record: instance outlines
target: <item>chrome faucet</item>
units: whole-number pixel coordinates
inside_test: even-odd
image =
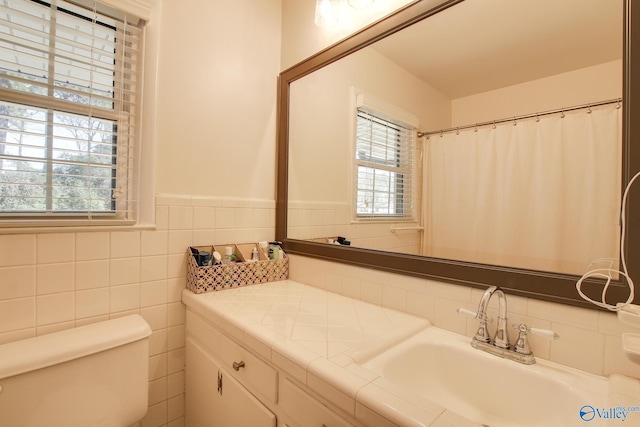
[[[533,333],[544,337],[548,339],[558,339],[559,335],[552,331],[527,327],[524,323],[512,326],[519,330],[519,334],[518,339],[513,349],[511,349],[507,331],[507,308],[506,297],[502,289],[496,286],[491,286],[484,293],[479,304],[478,309],[475,313],[459,307],[458,313],[472,317],[481,322],[471,343],[473,347],[501,357],[510,359],[525,364],[531,364],[535,363],[535,358],[529,346],[527,338],[527,333]],[[487,326],[493,320],[486,313],[489,302],[495,293],[498,297],[498,301],[499,307],[497,327],[493,340],[491,338]]]
[[[480,325],[474,338],[475,342],[491,343],[491,339],[487,327],[488,318],[486,314],[486,309],[491,298],[495,293],[498,297],[499,309],[496,333],[493,340],[493,345],[503,349],[509,349],[510,345],[507,330],[507,308],[506,297],[502,289],[496,286],[490,286],[484,293],[480,301],[476,315],[476,318],[480,320]]]

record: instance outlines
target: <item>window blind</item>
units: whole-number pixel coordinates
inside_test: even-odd
[[[355,158],[356,171],[355,176],[355,195],[356,217],[361,218],[413,219],[414,215],[413,202],[415,165],[414,164],[415,140],[415,128],[398,124],[359,109],[357,114]]]
[[[21,218],[29,217],[133,220],[136,204],[134,188],[139,115],[137,101],[141,83],[138,70],[142,56],[142,28],[101,12],[97,3],[88,8],[63,0],[0,0],[0,216]]]

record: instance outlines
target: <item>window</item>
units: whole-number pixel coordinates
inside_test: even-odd
[[[125,15],[95,3],[86,8],[78,6],[82,1],[0,0],[0,214],[5,219],[30,217],[51,219],[114,220],[132,220],[135,209],[134,175],[138,126],[137,98],[141,84],[137,68],[142,54],[141,27],[128,23]]]
[[[356,218],[399,219],[413,219],[414,213],[412,202],[413,198],[415,135],[415,129],[404,124],[386,119],[374,112],[358,109],[356,128],[355,161],[356,176],[355,193],[355,210]]]

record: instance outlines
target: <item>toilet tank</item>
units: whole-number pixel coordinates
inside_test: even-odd
[[[148,338],[151,333],[149,326],[139,315],[132,315],[11,343],[0,345],[0,427],[39,427],[50,426],[79,427],[126,427],[142,419],[147,410],[148,388]]]

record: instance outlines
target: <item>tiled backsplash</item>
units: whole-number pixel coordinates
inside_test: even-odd
[[[140,427],[180,427],[184,425],[184,334],[185,310],[180,298],[186,279],[186,248],[190,245],[219,244],[268,240],[274,237],[275,205],[274,201],[221,199],[160,195],[156,201],[156,231],[125,231],[67,232],[0,235],[0,344],[133,313],[141,314],[151,326],[150,353],[149,410]]]
[[[417,229],[407,229],[392,233],[392,227],[417,227],[417,222],[369,222],[365,221],[357,222],[352,221],[350,210],[350,204],[323,202],[297,202],[293,201],[288,204],[288,232],[291,237],[298,239],[314,239],[341,236],[346,237],[355,246],[413,254],[419,253],[421,234]]]
[[[483,290],[378,271],[299,256],[290,255],[290,279],[382,306],[388,307],[426,318],[439,327],[472,337],[477,327],[477,321],[457,314],[456,309],[462,307],[476,311]],[[560,334],[560,339],[552,342],[538,336],[530,335],[530,344],[535,355],[558,363],[599,375],[618,373],[640,379],[640,367],[627,360],[622,348],[621,333],[635,331],[621,324],[613,313],[564,305],[511,295],[507,295],[509,325],[522,322],[531,327],[551,329]],[[497,311],[496,298],[491,301],[489,315],[496,319]],[[509,337],[513,343],[517,335],[514,329]]]

